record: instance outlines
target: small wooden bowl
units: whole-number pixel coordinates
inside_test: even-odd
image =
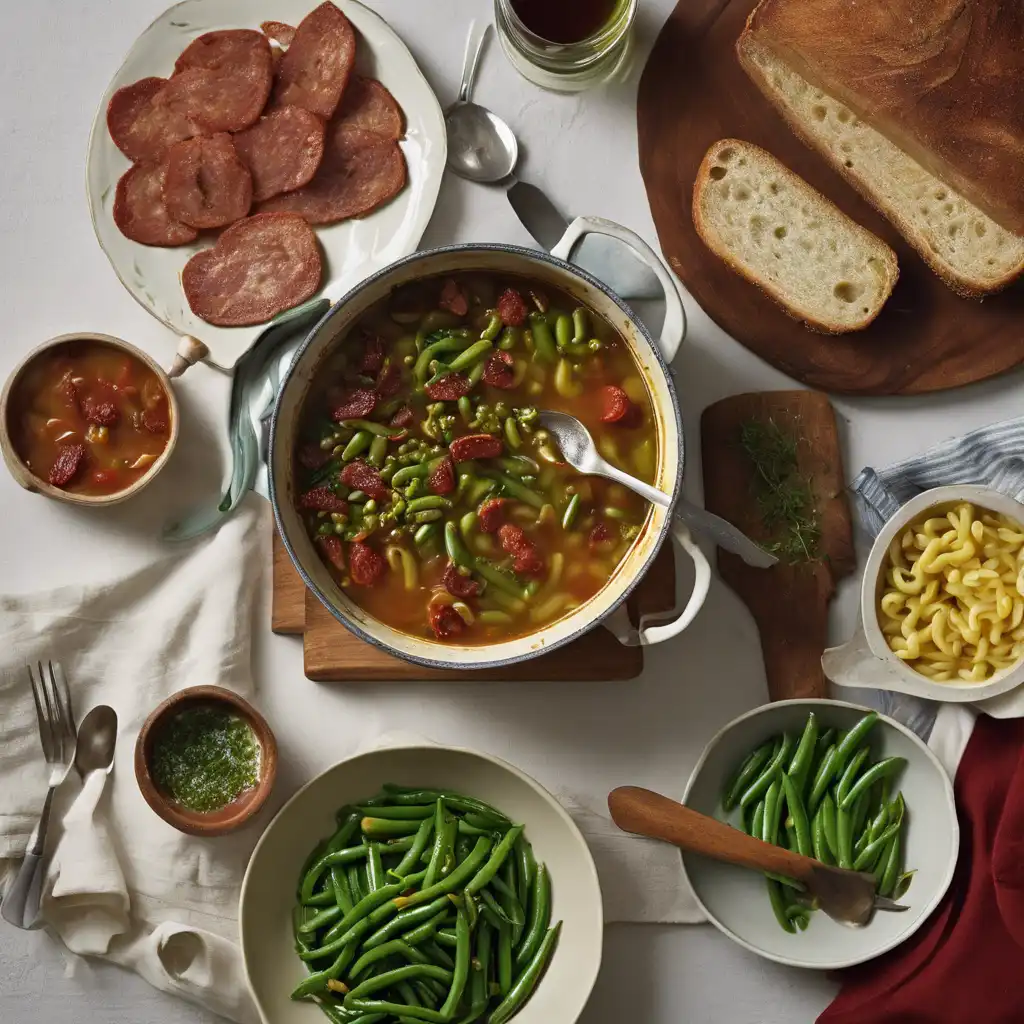
[[[166,465],[177,442],[179,431],[179,407],[167,373],[146,353],[125,341],[109,335],[86,332],[79,332],[54,337],[35,348],[21,361],[8,378],[0,395],[0,453],[15,480],[26,489],[69,504],[81,506],[100,506],[120,503],[136,494],[149,484]],[[10,400],[15,388],[26,370],[37,357],[53,348],[74,341],[93,342],[117,349],[140,361],[157,376],[167,397],[170,414],[170,435],[164,449],[146,473],[132,484],[122,490],[107,495],[87,495],[72,493],[51,484],[34,473],[22,460],[13,443],[8,420]]]
[[[275,737],[263,716],[245,700],[229,690],[215,686],[196,686],[179,691],[162,702],[145,721],[137,739],[134,758],[136,778],[143,796],[149,805],[164,821],[186,834],[211,837],[227,834],[245,825],[264,805],[274,785],[277,771],[277,747]],[[150,772],[154,736],[169,717],[190,706],[220,704],[240,717],[252,728],[261,748],[259,783],[225,808],[210,812],[197,812],[182,806],[158,788]]]

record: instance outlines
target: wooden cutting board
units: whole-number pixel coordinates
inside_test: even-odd
[[[749,567],[736,556],[718,549],[718,567],[721,577],[748,606],[759,628],[771,700],[828,696],[820,659],[827,644],[828,608],[837,580],[855,568],[850,512],[844,487],[844,476],[834,413],[825,394],[807,391],[782,391],[734,395],[707,408],[702,415],[702,457],[706,508],[736,524],[755,540],[764,540],[767,534],[753,497],[753,465],[739,446],[741,424],[749,420],[773,421],[783,430],[800,439],[797,450],[798,472],[810,483],[821,531],[819,561],[794,564],[782,562],[767,570]]]
[[[640,675],[644,664],[642,648],[622,646],[609,631],[599,626],[576,641],[546,655],[495,671],[447,671],[433,670],[404,661],[368,644],[339,623],[315,596],[304,586],[275,530],[273,550],[273,586],[271,623],[274,633],[303,635],[305,675],[311,679],[324,682],[478,680],[626,680]],[[634,623],[639,612],[650,614],[671,610],[675,605],[675,566],[672,544],[666,543],[626,605]]]
[[[640,165],[664,255],[700,305],[729,335],[776,367],[812,388],[852,394],[912,394],[948,389],[997,375],[1024,361],[1024,285],[981,301],[958,298],[926,265],[900,234],[816,154],[796,137],[740,67],[733,47],[756,0],[681,0],[661,32],[642,77],[637,101]],[[691,217],[691,194],[697,168],[709,145],[726,136],[760,144],[833,201],[852,218],[888,242],[898,254],[901,278],[879,317],[865,331],[826,337],[807,330],[711,254],[696,234]]]

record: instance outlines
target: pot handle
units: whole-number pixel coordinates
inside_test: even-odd
[[[702,607],[709,591],[711,578],[711,568],[703,552],[693,539],[687,526],[678,519],[674,519],[671,526],[672,537],[694,563],[695,571],[694,587],[682,611],[678,612],[674,609],[670,612],[641,616],[638,627],[633,627],[623,609],[623,614],[610,616],[605,625],[624,646],[648,646],[668,640],[676,636],[688,627]]]
[[[568,262],[578,243],[587,235],[593,233],[605,235],[615,238],[629,246],[651,269],[656,276],[664,291],[665,305],[665,318],[658,346],[665,361],[669,364],[673,360],[686,334],[687,322],[679,288],[675,278],[652,248],[635,232],[615,222],[602,218],[585,216],[574,219],[551,252],[553,256]]]

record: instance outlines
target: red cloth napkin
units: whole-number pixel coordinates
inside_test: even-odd
[[[998,720],[982,715],[977,721],[959,765],[954,784],[961,835],[959,859],[950,889],[933,914],[914,936],[887,955],[842,973],[842,992],[818,1019],[820,1024],[1018,1024],[1024,1023],[1024,719]]]

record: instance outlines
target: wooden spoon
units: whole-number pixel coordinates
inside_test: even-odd
[[[784,875],[804,885],[806,899],[817,904],[836,921],[854,926],[866,925],[875,909],[903,911],[909,907],[876,895],[874,875],[826,866],[813,859],[754,838],[736,828],[695,811],[667,797],[643,788],[627,786],[615,789],[609,794],[608,804],[612,820],[625,831],[665,841],[690,852],[747,868]]]

